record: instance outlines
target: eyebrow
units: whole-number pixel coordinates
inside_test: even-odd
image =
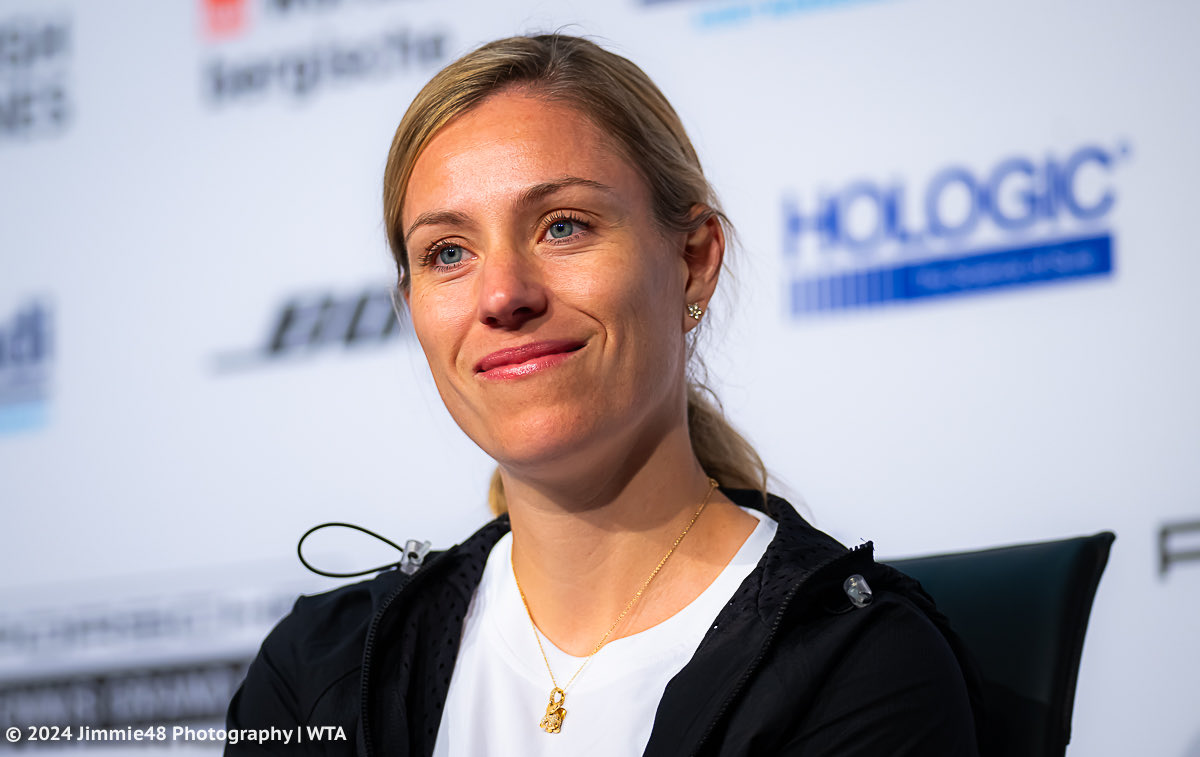
[[[594,189],[609,194],[615,194],[615,190],[608,186],[596,181],[579,177],[569,176],[552,181],[540,183],[525,190],[517,202],[518,206],[527,207],[561,190],[572,187],[584,187]]]
[[[405,245],[407,246],[412,236],[419,227],[430,225],[466,225],[469,221],[469,217],[460,212],[447,210],[439,210],[424,213],[418,216],[405,234]]]
[[[605,184],[592,180],[579,177],[567,176],[556,180],[535,184],[522,192],[516,203],[518,207],[528,207],[564,189],[572,187],[584,187],[594,189],[609,194],[615,194],[615,190]],[[415,231],[422,226],[435,225],[466,225],[471,221],[465,213],[449,210],[437,210],[423,213],[416,218],[405,234],[405,244],[407,245]]]

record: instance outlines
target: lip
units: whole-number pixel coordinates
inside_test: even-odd
[[[480,360],[475,367],[476,375],[481,378],[492,379],[516,378],[534,373],[556,365],[584,347],[584,342],[576,340],[550,340],[521,345],[493,352]]]

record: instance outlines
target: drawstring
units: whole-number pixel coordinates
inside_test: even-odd
[[[309,571],[322,576],[334,578],[353,578],[396,568],[409,575],[415,573],[430,550],[432,544],[428,541],[408,540],[403,548],[385,537],[366,528],[353,524],[341,522],[328,522],[313,527],[303,534],[297,545],[297,554],[300,561]],[[317,531],[329,527],[342,527],[356,530],[380,540],[401,553],[401,559],[397,562],[355,572],[343,573],[327,572],[315,567],[306,560],[302,551],[302,545],[307,538]]]

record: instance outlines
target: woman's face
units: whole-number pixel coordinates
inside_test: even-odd
[[[440,130],[416,161],[407,191],[402,219],[410,265],[409,303],[412,321],[444,403],[460,426],[487,453],[509,469],[604,461],[608,454],[627,455],[684,419],[685,333],[694,323],[686,314],[690,270],[684,254],[687,235],[660,232],[653,216],[649,192],[641,177],[598,128],[576,110],[514,91],[495,95]]]

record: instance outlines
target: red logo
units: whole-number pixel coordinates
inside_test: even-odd
[[[204,32],[209,38],[222,39],[238,35],[243,31],[247,23],[247,0],[200,0],[202,7]]]

